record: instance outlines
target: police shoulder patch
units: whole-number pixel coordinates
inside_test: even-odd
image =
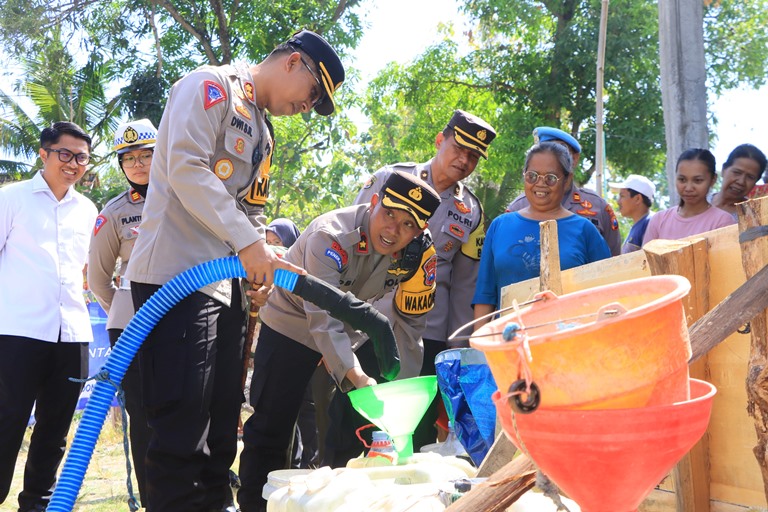
[[[234,170],[234,166],[232,161],[228,158],[224,158],[217,161],[214,165],[214,172],[221,180],[225,180],[229,178],[232,174]]]
[[[102,227],[108,222],[107,218],[103,215],[98,215],[95,222],[94,228],[93,235],[96,236]]]
[[[204,80],[204,94],[205,92],[204,109],[206,110],[217,104],[226,100],[227,96],[221,84],[211,80]]]

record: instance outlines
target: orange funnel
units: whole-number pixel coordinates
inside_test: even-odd
[[[437,376],[422,376],[407,379],[399,380],[353,390],[348,393],[352,405],[358,412],[392,437],[395,449],[401,462],[413,455],[412,434],[437,393]]]
[[[674,403],[688,399],[688,360],[691,354],[690,344],[682,300],[690,291],[690,283],[682,276],[666,275],[636,279],[589,289],[559,297],[550,292],[543,292],[535,297],[544,299],[521,309],[520,315],[507,315],[488,324],[477,330],[470,341],[471,346],[484,352],[499,389],[506,393],[512,383],[520,379],[519,336],[510,342],[503,341],[502,332],[510,322],[522,323],[527,328],[532,359],[528,364],[532,378],[541,391],[541,408],[592,409],[625,408]]]
[[[548,410],[542,407],[530,414],[512,414],[510,407],[497,390],[493,397],[502,426],[508,438],[524,452],[570,497],[578,503],[583,512],[634,512],[648,494],[703,435],[708,425],[715,388],[707,382],[690,379],[691,399],[675,404],[627,409],[583,410]]]

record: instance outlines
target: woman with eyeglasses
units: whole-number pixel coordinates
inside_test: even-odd
[[[500,301],[500,291],[504,286],[539,276],[541,255],[539,222],[553,220],[557,222],[560,262],[561,268],[566,269],[609,258],[610,250],[597,229],[589,220],[573,213],[562,206],[562,200],[569,185],[572,163],[570,154],[562,145],[552,142],[541,142],[528,150],[523,171],[525,195],[530,205],[521,210],[504,214],[493,220],[486,234],[473,301],[475,319],[499,309]],[[487,322],[477,322],[476,329]]]
[[[108,202],[97,218],[92,234],[89,254],[87,276],[89,287],[104,310],[108,313],[107,328],[111,346],[115,344],[134,314],[129,281],[123,277],[137,236],[149,182],[149,175],[157,133],[155,126],[146,118],[121,124],[115,133],[113,150],[117,153],[118,163],[131,187]],[[147,507],[146,498],[144,457],[148,446],[150,434],[141,401],[138,367],[135,361],[127,369],[122,384],[125,394],[126,408],[130,416],[130,432],[131,448],[142,507]]]

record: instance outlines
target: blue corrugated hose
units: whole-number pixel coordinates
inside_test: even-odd
[[[97,381],[86,406],[47,510],[49,512],[71,512],[81,486],[96,443],[116,390],[114,386],[120,384],[130,363],[148,334],[170,309],[183,299],[205,285],[226,279],[247,277],[245,271],[236,255],[203,263],[184,272],[165,284],[142,306],[122,333],[101,371],[106,373],[112,383],[102,380]],[[275,274],[275,284],[292,291],[298,276],[290,271],[278,270]]]

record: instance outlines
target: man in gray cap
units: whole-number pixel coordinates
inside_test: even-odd
[[[329,116],[334,110],[334,94],[345,78],[343,65],[333,48],[320,35],[304,30],[293,35],[257,65],[202,66],[173,85],[160,123],[151,171],[149,189],[142,221],[125,277],[130,280],[133,305],[137,310],[157,289],[183,271],[204,262],[237,254],[253,287],[271,286],[275,268],[302,270],[281,259],[266,245],[263,209],[269,193],[269,177],[274,141],[267,113],[280,116],[311,112]],[[152,434],[146,458],[146,482],[150,510],[175,511],[235,511],[228,473],[237,451],[237,427],[242,398],[241,375],[245,329],[245,301],[240,281],[230,279],[205,286],[173,307],[152,331],[138,352],[144,404]]]
[[[387,378],[416,376],[420,368],[412,366],[414,346],[418,350],[418,340],[425,323],[423,315],[434,302],[435,252],[429,240],[422,235],[439,204],[439,197],[427,184],[412,175],[394,172],[388,178],[381,193],[372,195],[370,202],[331,211],[316,218],[301,234],[284,256],[285,260],[305,268],[310,275],[343,292],[348,292],[361,301],[375,302],[394,289],[394,298],[378,310],[392,322],[400,358],[399,371]],[[260,312],[262,323],[254,357],[254,370],[250,390],[250,401],[255,411],[243,427],[244,446],[240,459],[241,488],[238,493],[238,500],[243,512],[259,512],[267,505],[261,494],[269,472],[286,468],[286,454],[303,397],[310,379],[321,360],[339,389],[344,392],[378,383],[364,369],[355,353],[361,343],[369,344],[354,328],[315,304],[282,288],[276,288]]]
[[[596,227],[606,241],[613,257],[621,253],[621,238],[615,213],[609,204],[595,192],[589,189],[576,187],[573,182],[573,172],[569,176],[562,204],[565,208],[591,221]],[[536,127],[533,132],[535,144],[546,141],[556,142],[566,147],[570,152],[573,163],[573,169],[577,168],[580,159],[581,147],[577,140],[568,133],[556,128],[548,127]],[[530,205],[523,193],[511,203],[507,207],[506,212],[518,211]]]
[[[440,205],[430,222],[430,230],[437,255],[437,287],[434,307],[427,315],[427,325],[423,335],[424,352],[421,375],[435,375],[435,355],[448,348],[447,338],[455,330],[473,319],[471,301],[476,279],[484,236],[483,210],[479,200],[463,182],[475,169],[481,157],[487,159],[489,146],[496,136],[494,128],[481,118],[461,110],[455,110],[446,127],[435,136],[436,155],[425,164],[400,163],[384,167],[371,176],[357,197],[356,202],[363,203],[380,190],[389,175],[396,171],[406,172],[419,177],[432,186],[440,196]],[[418,451],[421,446],[435,442],[436,436],[437,402],[435,401],[426,414],[414,436],[414,450]]]

